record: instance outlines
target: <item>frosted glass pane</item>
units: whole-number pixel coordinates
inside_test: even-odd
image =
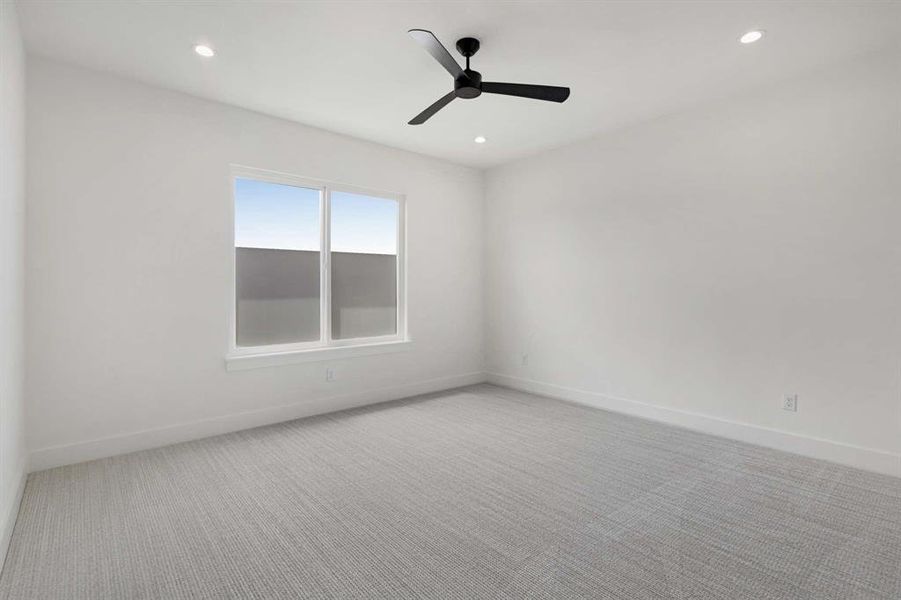
[[[237,302],[237,346],[251,346],[320,340],[320,190],[238,178],[235,191],[235,226]]]
[[[397,333],[397,243],[399,204],[392,200],[334,191],[331,195],[331,243],[332,335],[334,339],[342,339],[391,335]]]

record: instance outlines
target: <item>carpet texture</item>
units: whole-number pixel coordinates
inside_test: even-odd
[[[31,474],[0,585],[0,599],[160,598],[407,598],[792,599],[901,599],[901,480],[492,386],[482,385],[373,407],[292,422]]]

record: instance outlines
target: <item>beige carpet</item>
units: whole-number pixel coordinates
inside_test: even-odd
[[[71,599],[94,598],[565,598],[766,600],[767,599],[901,599],[901,480],[486,385],[285,424],[31,474],[0,585],[0,598]]]

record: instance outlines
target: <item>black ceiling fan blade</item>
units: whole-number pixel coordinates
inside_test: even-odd
[[[432,32],[426,30],[416,29],[412,29],[407,32],[448,71],[455,78],[463,74],[463,70],[460,66],[448,51],[440,42]]]
[[[562,103],[570,96],[570,88],[564,87],[511,83],[491,82],[482,82],[482,92],[488,93],[501,94]]]
[[[435,114],[455,98],[455,92],[453,91],[441,98],[408,122],[409,125],[419,125],[424,123]]]

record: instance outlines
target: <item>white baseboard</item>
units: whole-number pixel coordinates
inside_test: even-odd
[[[710,434],[811,457],[879,473],[901,477],[901,455],[876,449],[851,445],[758,426],[650,404],[513,376],[489,372],[486,377],[489,383],[616,412],[623,413],[678,426]]]
[[[26,483],[27,475],[25,465],[22,464],[19,478],[13,491],[11,496],[2,498],[4,504],[0,509],[3,521],[0,524],[0,573],[4,565],[12,535],[16,522]]]
[[[30,453],[30,470],[35,471],[198,439],[235,431],[378,403],[438,391],[486,382],[486,374],[482,372],[474,372],[459,375],[427,380],[344,395],[319,398],[294,404],[249,411],[158,428],[140,431],[71,444],[38,449]]]

